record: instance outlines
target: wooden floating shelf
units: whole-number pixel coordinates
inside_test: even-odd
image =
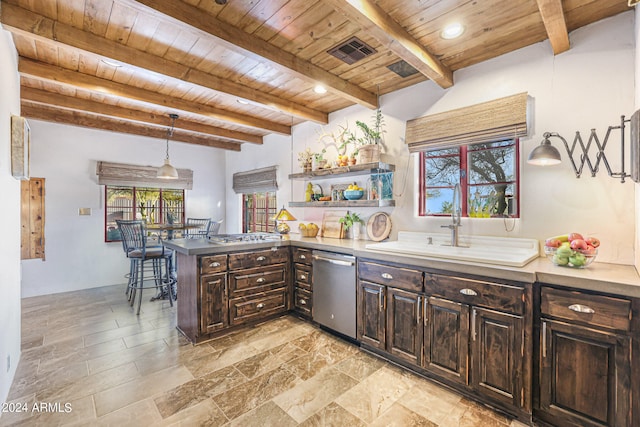
[[[394,165],[381,162],[359,164],[351,166],[333,167],[335,168],[317,170],[304,173],[296,173],[288,175],[289,179],[295,179],[299,180],[303,179],[320,178],[334,178],[340,176],[350,176],[376,174],[382,173],[393,172],[396,170]]]
[[[353,200],[331,201],[294,202],[296,201],[289,202],[289,207],[391,207],[395,206],[395,200],[384,199],[382,200]]]

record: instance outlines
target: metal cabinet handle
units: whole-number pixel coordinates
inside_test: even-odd
[[[260,256],[256,258],[256,261],[262,261],[266,260],[266,257],[262,256]]]
[[[421,296],[418,296],[418,298],[416,306],[416,324],[419,325],[420,325],[421,321],[420,314],[421,300]]]
[[[428,306],[428,299],[426,296],[423,301],[424,301],[423,307],[423,311],[424,315],[423,317],[424,321],[422,325],[427,326],[428,322],[428,310],[427,312]]]
[[[547,322],[542,322],[542,357],[545,358],[546,358],[547,351],[546,346]]]
[[[472,312],[471,326],[471,330],[472,340],[475,341],[476,341],[476,319],[477,313],[476,309],[473,309]]]
[[[393,276],[390,274],[385,272],[385,273],[380,274],[382,275],[380,276],[385,279],[393,279]]]
[[[210,269],[211,268],[215,267],[219,267],[221,264],[218,262],[213,262],[209,264]]]
[[[265,307],[264,303],[260,303],[256,305],[257,310],[258,309],[261,309]]]
[[[472,289],[466,288],[464,288],[459,291],[459,292],[464,295],[471,296],[476,296],[478,295],[477,292]]]
[[[259,283],[263,283],[265,282],[265,278],[261,277],[257,279],[256,282]]]
[[[300,280],[305,280],[308,278],[303,274],[302,273],[299,277]]]
[[[306,258],[307,257],[303,254],[301,254],[300,256],[299,254],[299,259],[305,260]]]
[[[594,314],[595,310],[588,306],[579,304],[573,304],[567,307],[571,310],[579,313]]]
[[[300,305],[306,305],[307,303],[304,299],[300,299],[299,302]]]

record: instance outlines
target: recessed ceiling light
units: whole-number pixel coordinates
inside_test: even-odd
[[[114,62],[109,60],[101,59],[100,61],[105,64],[110,66],[118,68],[118,67],[122,67],[122,64]]]
[[[318,94],[323,94],[327,92],[327,89],[323,86],[319,84],[317,84],[314,88],[314,92]]]
[[[459,37],[464,31],[464,27],[462,24],[458,23],[453,23],[448,25],[442,30],[441,34],[440,34],[442,38],[447,39],[453,39]]]

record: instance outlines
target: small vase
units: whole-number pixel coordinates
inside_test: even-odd
[[[359,240],[360,238],[360,226],[359,224],[355,224],[350,228],[351,234],[351,238],[354,240]]]

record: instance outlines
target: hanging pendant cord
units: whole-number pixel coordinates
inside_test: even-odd
[[[169,116],[172,120],[170,128],[167,130],[166,145],[166,159],[169,159],[169,140],[173,135],[176,118],[180,117],[176,114],[169,114]]]

